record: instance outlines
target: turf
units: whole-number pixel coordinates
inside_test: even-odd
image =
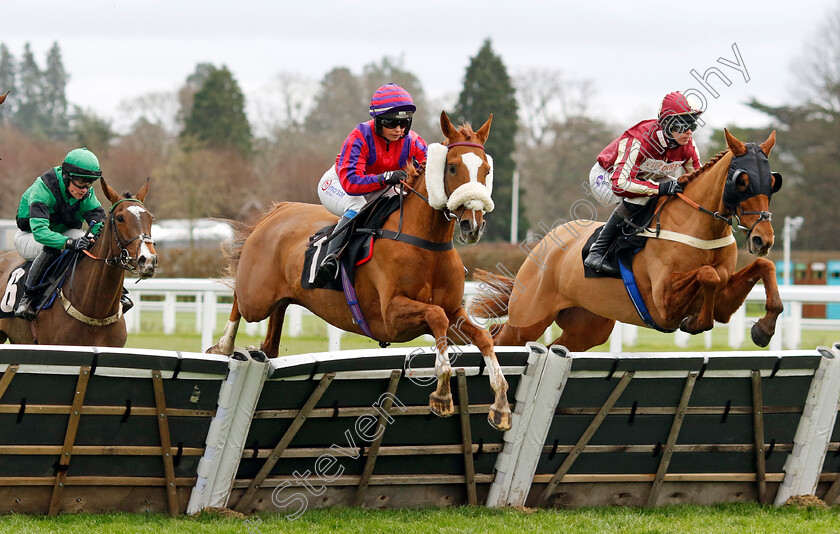
[[[393,510],[329,509],[308,511],[293,522],[282,516],[264,514],[245,518],[223,517],[208,515],[196,518],[174,518],[158,515],[109,514],[92,516],[84,515],[66,515],[52,518],[20,515],[0,517],[0,533],[50,533],[91,534],[154,533],[171,534],[202,533],[240,533],[263,534],[279,532],[314,534],[340,532],[365,534],[403,532],[418,533],[507,533],[516,532],[541,533],[699,533],[708,534],[749,532],[797,534],[834,533],[840,531],[840,508],[818,509],[777,508],[752,504],[729,504],[707,507],[679,506],[650,509],[628,508],[586,508],[571,510],[549,510],[513,509],[493,510],[477,507],[466,507],[443,509]]]

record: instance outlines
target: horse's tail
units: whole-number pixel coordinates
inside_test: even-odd
[[[504,276],[499,276],[477,268],[474,278],[483,284],[480,294],[472,302],[470,311],[475,317],[484,318],[497,318],[508,315],[509,302],[513,288],[515,284],[515,280]]]
[[[215,219],[229,224],[233,229],[233,235],[221,244],[222,253],[227,263],[227,266],[221,275],[232,280],[235,279],[242,250],[245,240],[250,236],[256,225],[251,225],[238,221],[226,219]]]
[[[233,220],[220,218],[213,219],[229,224],[233,229],[233,234],[231,238],[222,243],[221,247],[224,256],[228,264],[222,275],[232,280],[236,277],[239,261],[244,244],[247,239],[274,211],[280,207],[284,203],[274,203],[269,210],[258,219],[255,223],[251,224]]]

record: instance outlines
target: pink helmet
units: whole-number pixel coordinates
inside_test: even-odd
[[[410,118],[416,110],[412,97],[407,91],[398,85],[393,83],[389,83],[377,89],[372,98],[370,104],[370,115],[375,118],[386,114],[395,118]]]
[[[659,110],[658,119],[661,124],[666,117],[677,115],[691,115],[696,118],[703,112],[691,105],[682,93],[676,91],[667,94],[663,99]]]

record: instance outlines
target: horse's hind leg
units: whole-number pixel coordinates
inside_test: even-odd
[[[555,322],[562,328],[563,332],[553,343],[565,346],[569,351],[580,352],[585,351],[595,346],[605,343],[609,338],[614,326],[615,321],[595,314],[583,308],[576,307],[563,310],[557,315]]]
[[[207,350],[206,353],[226,355],[231,355],[234,351],[234,344],[238,329],[241,317],[238,306],[238,301],[235,294],[230,315],[222,336],[217,344]]]
[[[540,338],[548,327],[552,324],[554,317],[550,316],[533,325],[525,327],[515,327],[511,326],[509,321],[503,325],[493,337],[494,345],[499,346],[509,345],[512,346],[521,346],[530,341],[534,341]]]
[[[274,309],[269,317],[269,323],[265,339],[261,345],[261,350],[270,358],[274,358],[278,356],[280,339],[286,310],[289,303],[282,302]]]

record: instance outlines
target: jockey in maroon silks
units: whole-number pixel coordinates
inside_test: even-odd
[[[410,129],[413,115],[416,109],[411,96],[404,88],[390,82],[376,90],[370,103],[371,120],[358,124],[346,139],[334,165],[327,170],[320,180],[318,186],[319,199],[330,212],[341,217],[333,232],[334,238],[329,242],[326,256],[315,277],[315,285],[322,286],[338,274],[338,254],[344,243],[346,222],[353,218],[363,206],[384,188],[398,184],[407,177],[403,169],[410,161],[418,166],[424,164],[426,159],[427,144],[418,134]]]
[[[696,170],[700,167],[699,154],[691,135],[697,128],[696,118],[703,112],[694,108],[680,92],[671,92],[664,97],[659,110],[658,118],[642,121],[627,130],[600,153],[590,173],[590,184],[596,197],[605,204],[620,202],[604,226],[584,261],[585,266],[605,274],[618,274],[618,265],[604,261],[608,250],[620,231],[621,222],[641,210],[653,197],[664,195],[675,195],[682,191],[682,187],[673,177]]]

